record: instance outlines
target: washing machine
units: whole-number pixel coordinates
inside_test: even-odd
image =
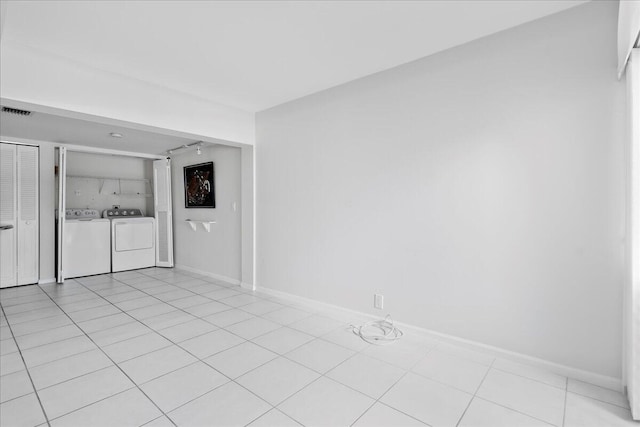
[[[103,212],[103,217],[111,220],[111,271],[116,272],[135,269],[151,267],[156,265],[155,232],[155,219],[151,217],[145,217],[140,209],[108,209]]]
[[[65,216],[65,224],[63,244],[62,270],[65,278],[70,278],[107,273],[111,271],[111,243],[110,220],[101,218],[99,210],[89,209],[66,209]]]

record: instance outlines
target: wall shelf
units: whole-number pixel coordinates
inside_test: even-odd
[[[205,231],[210,232],[211,226],[211,224],[215,224],[217,222],[215,221],[203,221],[186,219],[185,221],[189,224],[193,231],[197,231],[197,226],[199,223],[203,227]]]
[[[151,184],[148,179],[121,178],[94,176],[67,175],[67,179],[80,179],[95,180],[99,181],[99,188],[98,193],[102,195],[114,195],[136,197],[152,197],[153,195]],[[136,188],[142,191],[132,190],[131,188]],[[105,191],[105,185],[109,189]],[[123,182],[125,189],[123,192]]]

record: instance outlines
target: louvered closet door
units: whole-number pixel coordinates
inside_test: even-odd
[[[172,223],[171,184],[170,159],[153,161],[154,182],[154,200],[156,224],[156,266],[165,267],[173,267],[173,246]]]
[[[17,286],[17,255],[16,251],[17,245],[17,220],[16,216],[17,210],[17,184],[16,145],[0,143],[0,287]]]
[[[18,285],[37,283],[39,274],[39,239],[38,178],[38,148],[31,146],[17,146],[17,187],[18,191],[17,198],[17,254],[18,260],[17,277]]]

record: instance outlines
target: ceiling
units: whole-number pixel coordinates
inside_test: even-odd
[[[195,142],[196,140],[143,130],[139,130],[119,125],[114,125],[38,112],[34,112],[28,116],[0,112],[0,126],[3,136],[9,140],[13,137],[20,139],[27,139],[59,143],[80,145],[98,148],[140,153],[163,154],[169,149]],[[116,138],[109,136],[111,132],[123,134],[123,138]]]
[[[26,46],[94,68],[145,81],[218,103],[253,112],[261,110],[432,54],[505,29],[558,12],[585,2],[560,0],[367,1],[46,1],[12,1],[4,9],[2,43]]]

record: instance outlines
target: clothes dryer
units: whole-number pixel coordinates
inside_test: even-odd
[[[156,265],[155,232],[155,219],[151,217],[145,217],[140,209],[110,209],[103,212],[103,217],[111,219],[111,271],[116,272],[135,269],[151,267]]]

